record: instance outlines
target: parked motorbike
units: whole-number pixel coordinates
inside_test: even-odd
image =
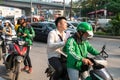
[[[10,52],[8,47],[6,47],[6,52],[4,56],[3,55],[4,63],[6,68],[10,73],[12,80],[18,80],[19,78],[20,73],[21,69],[20,71],[21,67],[20,69],[21,64],[24,60],[25,55],[27,50],[27,46],[25,45],[28,44],[24,41],[17,39],[13,40],[12,40],[6,43],[6,46],[10,44],[13,44],[13,47],[12,52],[11,50]]]
[[[97,56],[90,58],[89,56],[88,59],[92,61],[93,65],[94,66],[89,66],[85,65],[82,69],[82,71],[80,71],[81,74],[79,75],[81,80],[86,80],[84,79],[86,76],[87,75],[82,75],[83,72],[84,73],[86,71],[90,74],[86,74],[89,75],[92,79],[93,80],[113,80],[113,78],[106,68],[107,64],[106,58],[108,58],[108,55],[105,51],[105,44],[102,48],[101,54]],[[52,78],[55,71],[55,69],[50,65],[49,65],[45,72],[47,75],[48,78],[49,76],[49,80],[53,80],[53,78]],[[62,75],[60,80],[69,80],[69,78],[67,72],[65,73],[67,74]],[[65,63],[60,62],[63,64]]]

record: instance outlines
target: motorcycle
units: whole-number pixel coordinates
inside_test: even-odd
[[[26,47],[27,43],[26,42],[18,39],[14,40],[12,40],[7,42],[6,45],[6,52],[3,57],[5,66],[8,71],[9,71],[11,76],[9,76],[13,79],[11,80],[19,80],[19,77],[21,69],[20,67],[22,63],[24,60],[27,49],[27,45]],[[13,47],[12,51],[9,51],[9,46],[7,45],[12,44],[13,46]]]
[[[83,70],[79,72],[82,74],[79,74],[79,76],[81,80],[86,80],[84,79],[88,76],[90,76],[92,80],[113,80],[113,78],[106,68],[107,64],[106,57],[107,59],[109,55],[105,52],[105,48],[106,46],[105,45],[102,47],[101,54],[91,58],[89,57],[88,56],[89,61],[90,59],[93,64],[94,65],[90,66],[84,65],[82,69]],[[55,71],[55,70],[49,63],[47,70],[46,68],[45,72],[47,75],[48,78],[49,76],[49,80],[54,80],[52,78]],[[67,74],[62,75],[60,80],[69,80],[69,78],[67,72],[64,72]],[[62,63],[62,62],[60,63],[64,64],[67,62]],[[83,74],[84,72],[85,74],[86,75]],[[87,74],[86,72],[87,70]]]

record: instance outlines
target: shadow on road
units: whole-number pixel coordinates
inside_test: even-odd
[[[11,80],[9,77],[9,75],[4,65],[0,65],[0,77],[4,78],[6,80]]]

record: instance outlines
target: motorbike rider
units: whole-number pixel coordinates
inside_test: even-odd
[[[95,48],[94,49],[88,41],[88,39],[92,38],[93,36],[93,32],[92,27],[89,23],[85,22],[80,22],[82,23],[78,24],[77,28],[77,32],[72,36],[68,39],[63,49],[63,50],[67,55],[67,67],[68,75],[70,80],[79,80],[79,71],[83,71],[81,70],[85,69],[86,65],[89,65],[90,66],[94,64],[87,58],[88,53],[91,53],[93,55],[97,55],[101,52],[98,52]],[[82,73],[82,77],[86,80],[91,80],[91,78],[88,73],[88,71],[84,70],[86,71],[80,72]]]
[[[17,21],[17,24],[15,26],[15,31],[17,32],[18,27],[21,26],[22,26],[22,24],[26,21],[26,17],[25,16],[21,16]]]
[[[15,24],[15,30],[16,32],[19,26],[20,26],[22,22],[21,19],[18,19],[17,22],[17,24]]]
[[[60,77],[63,71],[62,65],[60,61],[61,50],[64,45],[65,45],[66,39],[66,33],[63,31],[67,29],[67,22],[65,17],[57,17],[55,21],[56,27],[57,28],[49,32],[47,42],[47,46],[48,60],[49,64],[55,69],[55,73],[54,73],[52,78],[54,79],[52,80],[59,80]]]
[[[27,24],[27,23],[28,22],[24,21],[21,26],[18,27],[17,32],[18,37],[23,40],[27,42],[28,43],[27,46],[28,47],[27,50],[25,57],[24,63],[25,67],[21,69],[23,70],[27,70],[29,74],[30,73],[32,72],[32,67],[31,60],[29,55],[30,49],[31,44],[32,46],[32,42],[31,38],[34,37],[35,34],[33,28],[32,31],[34,33],[30,33],[32,32],[28,29]]]

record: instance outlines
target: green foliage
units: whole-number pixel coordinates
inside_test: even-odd
[[[98,31],[96,32],[95,33],[95,34],[100,35],[106,35],[107,33],[99,31]]]
[[[118,14],[120,11],[120,0],[110,0],[108,4],[107,3],[107,7],[108,11],[110,11],[114,13],[114,14]]]
[[[110,22],[111,26],[112,25],[109,30],[110,30],[112,34],[117,36],[120,35],[120,14],[117,14],[115,17],[114,16]]]
[[[4,3],[3,2],[3,0],[0,0],[0,4]]]
[[[75,2],[73,2],[73,5],[74,11],[77,15],[77,12],[79,16],[81,10],[81,12],[82,16],[87,16],[87,12],[88,13],[92,11],[95,11],[95,9],[99,10],[100,9],[104,9],[109,0],[79,0]],[[80,10],[81,7],[83,9]]]

